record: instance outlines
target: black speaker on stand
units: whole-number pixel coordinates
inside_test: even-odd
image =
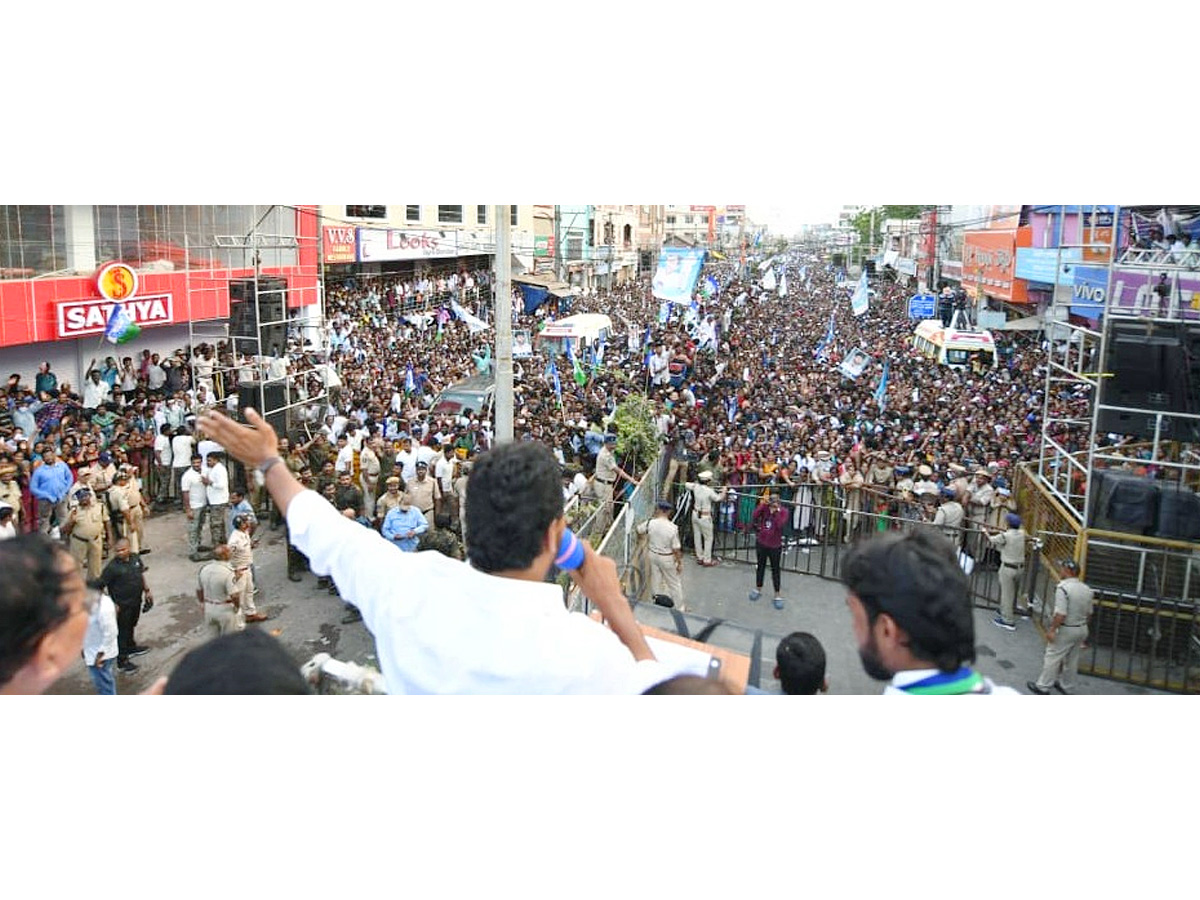
[[[287,281],[276,277],[261,277],[256,281],[251,279],[229,281],[230,310],[229,317],[230,334],[238,351],[244,354],[253,354],[261,332],[262,352],[269,355],[282,357],[286,352],[287,346],[286,301]]]
[[[1101,380],[1100,402],[1105,405],[1132,408],[1141,412],[1102,410],[1098,422],[1098,432],[1135,436],[1142,440],[1153,440],[1156,427],[1156,413],[1196,413],[1200,404],[1187,348],[1191,336],[1188,327],[1171,323],[1120,322],[1113,324],[1104,370],[1109,375]],[[1200,424],[1194,420],[1164,418],[1158,431],[1160,440],[1200,441]]]
[[[264,384],[257,382],[241,382],[238,386],[238,406],[240,418],[245,422],[244,411],[248,406],[263,415],[279,436],[288,435],[289,416],[284,407],[289,403],[284,382],[275,382]]]

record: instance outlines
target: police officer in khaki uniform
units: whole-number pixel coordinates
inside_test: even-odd
[[[991,483],[991,473],[985,468],[979,467],[974,473],[974,479],[968,490],[968,513],[974,533],[971,549],[972,555],[981,560],[986,547],[985,532],[981,531],[987,520],[987,515],[993,496],[993,489]]]
[[[144,519],[149,510],[149,506],[142,492],[139,478],[132,471],[126,470],[129,474],[124,486],[125,495],[128,502],[129,539],[131,546],[131,552],[135,554],[146,554],[150,552],[150,548],[145,545],[144,528]]]
[[[213,637],[241,630],[245,627],[240,614],[240,596],[237,592],[237,583],[234,569],[230,564],[230,551],[228,545],[221,544],[214,548],[214,559],[203,566],[198,575],[197,598],[204,608],[205,623]]]
[[[114,533],[117,538],[124,538],[130,542],[131,553],[137,555],[138,547],[130,536],[132,525],[130,507],[127,490],[129,479],[128,473],[121,471],[114,473],[114,480],[108,494],[108,504]]]
[[[1080,649],[1088,634],[1088,622],[1094,606],[1094,591],[1078,578],[1079,567],[1072,559],[1063,559],[1059,564],[1062,579],[1056,588],[1053,620],[1046,633],[1048,644],[1045,651],[1043,670],[1036,682],[1027,682],[1027,688],[1034,694],[1048,694],[1051,687],[1066,695],[1075,689]]]
[[[933,523],[936,529],[949,540],[957,552],[961,545],[962,527],[965,514],[962,506],[956,498],[956,491],[952,486],[946,485],[941,489],[942,501],[934,514]]]
[[[434,480],[428,476],[428,464],[423,461],[415,463],[416,477],[407,483],[404,495],[410,505],[414,507],[424,515],[430,528],[435,527],[434,505],[435,507]]]
[[[257,609],[254,599],[256,588],[253,573],[253,550],[255,542],[251,536],[256,523],[249,515],[239,514],[233,518],[233,531],[230,535],[228,545],[230,552],[229,562],[235,572],[235,591],[240,599],[240,611],[246,623],[266,621],[269,617]]]
[[[647,535],[650,564],[650,582],[652,595],[664,594],[672,599],[679,610],[684,611],[681,580],[682,562],[682,547],[679,537],[678,526],[669,519],[673,507],[669,502],[659,501],[653,518],[636,526],[638,533]]]
[[[400,478],[394,474],[386,479],[386,492],[379,499],[375,508],[375,524],[377,528],[381,526],[383,521],[391,510],[400,507],[402,500],[400,489]]]
[[[1004,630],[1015,631],[1015,599],[1023,580],[1026,551],[1028,537],[1022,526],[1021,517],[1014,513],[1008,513],[1006,521],[1008,529],[1002,533],[991,534],[987,537],[991,545],[999,550],[1000,560],[998,575],[1000,590],[1000,611],[998,616],[993,619],[993,623]]]
[[[90,488],[80,488],[77,494],[78,504],[69,514],[64,530],[69,536],[69,550],[88,579],[98,579],[102,571],[104,540],[106,536],[111,546],[114,542],[107,507],[95,499]]]
[[[18,534],[23,533],[22,522],[23,510],[21,489],[16,480],[17,468],[15,464],[8,463],[0,466],[0,502],[6,503],[13,509],[13,523],[17,530]]]
[[[698,476],[698,482],[685,482],[685,488],[693,494],[693,504],[691,520],[697,558],[700,565],[711,566],[718,564],[712,557],[713,540],[713,516],[718,504],[724,501],[727,494],[727,488],[723,488],[719,493],[710,486],[713,476],[711,471],[702,471]]]
[[[636,486],[636,481],[617,464],[613,449],[617,441],[617,434],[607,433],[604,438],[604,446],[598,451],[595,467],[593,489],[601,504],[596,520],[596,527],[601,535],[606,533],[613,520],[613,491],[618,476]]]
[[[369,519],[374,518],[378,481],[381,469],[379,455],[382,450],[382,441],[378,436],[374,436],[365,445],[359,455],[359,483],[363,496],[363,514]]]

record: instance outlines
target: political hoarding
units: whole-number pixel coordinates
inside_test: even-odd
[[[838,370],[846,377],[853,380],[858,378],[863,372],[871,361],[871,357],[861,348],[854,348],[838,366]]]
[[[664,301],[686,303],[690,302],[692,292],[698,279],[706,251],[686,248],[663,248],[659,255],[658,266],[652,281],[652,292],[654,297]]]

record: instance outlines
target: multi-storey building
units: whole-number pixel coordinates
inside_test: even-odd
[[[230,313],[230,285],[265,276],[284,290],[288,318],[314,320],[319,316],[318,218],[312,205],[232,206],[145,206],[30,205],[0,207],[0,363],[6,371],[31,375],[44,360],[50,362],[60,381],[78,388],[93,357],[141,356],[143,349],[166,356],[188,343],[191,322],[228,320]],[[118,349],[103,340],[106,320],[114,302],[103,294],[97,277],[104,266],[116,262],[125,264],[122,305],[143,331],[136,340]]]
[[[329,273],[392,274],[430,274],[490,267],[494,264],[495,244],[494,205],[463,205],[382,204],[378,205],[321,205],[323,260]],[[533,272],[535,257],[535,205],[514,205],[509,208],[510,243],[514,273]]]

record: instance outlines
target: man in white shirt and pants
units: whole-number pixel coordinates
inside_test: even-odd
[[[227,468],[222,461],[224,451],[214,451],[203,457],[202,475],[206,489],[210,532],[213,548],[226,542],[225,524],[229,501],[229,477]]]
[[[293,542],[308,556],[315,573],[331,573],[342,597],[356,605],[373,637],[390,693],[640,693],[677,673],[656,661],[621,592],[615,564],[566,532],[558,467],[547,446],[537,442],[510,443],[482,456],[471,474],[467,521],[469,564],[435,553],[405,553],[374,532],[342,516],[314,492],[305,490],[277,456],[275,432],[257,414],[246,413],[254,428],[247,428],[213,412],[203,418],[204,427],[244,464],[265,470],[267,489],[286,516]],[[607,625],[564,608],[560,586],[543,582],[556,559],[572,566],[581,550],[582,560],[570,575],[600,611]]]

